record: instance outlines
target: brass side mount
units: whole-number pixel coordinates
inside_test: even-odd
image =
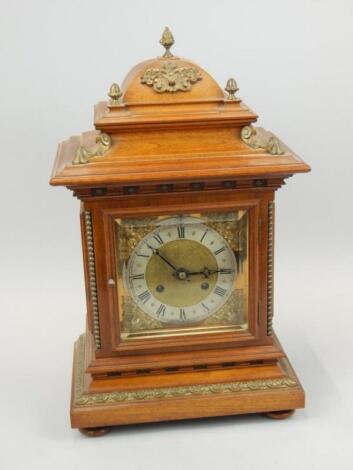
[[[112,144],[111,138],[107,133],[102,133],[96,136],[96,145],[91,148],[87,148],[84,146],[79,146],[76,151],[74,160],[72,162],[73,165],[76,165],[89,163],[90,159],[97,156],[101,156],[108,151]]]
[[[249,146],[254,149],[264,149],[268,153],[272,155],[281,155],[285,152],[281,147],[279,141],[273,136],[268,136],[268,134],[261,129],[250,126],[246,126],[241,129],[241,140]]]

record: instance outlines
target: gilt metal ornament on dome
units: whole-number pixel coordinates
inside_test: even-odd
[[[175,63],[168,61],[160,67],[153,67],[146,69],[141,79],[141,83],[153,87],[154,91],[161,93],[167,92],[190,91],[193,84],[202,79],[202,75],[198,69],[194,67],[179,66]]]
[[[171,58],[168,60],[159,67],[151,67],[146,69],[141,78],[141,83],[151,87],[158,93],[185,91],[183,92],[190,91],[193,84],[202,79],[202,76],[200,72],[196,67],[188,66],[178,66],[178,64],[173,62],[174,57],[170,51],[171,46],[174,44],[174,38],[168,27],[166,27],[159,42],[165,48],[165,52],[161,59]]]

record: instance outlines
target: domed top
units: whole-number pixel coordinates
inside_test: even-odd
[[[219,101],[224,99],[224,93],[214,79],[203,69],[189,60],[179,58],[172,55],[170,48],[175,41],[169,29],[165,27],[160,43],[164,46],[166,50],[163,56],[158,58],[145,61],[136,65],[127,75],[122,85],[122,102],[126,105],[161,104],[167,103],[204,101]]]
[[[236,94],[238,90],[237,82],[233,79],[229,79],[225,88],[226,94],[213,78],[203,69],[191,61],[174,56],[169,50],[175,41],[172,34],[167,27],[163,33],[160,43],[166,48],[162,56],[139,63],[129,71],[120,89],[119,84],[113,83],[108,91],[109,101],[100,103],[95,107],[95,128],[104,132],[114,132],[138,127],[148,129],[165,127],[214,126],[228,124],[246,125],[256,120],[257,116],[243,104]]]
[[[238,178],[242,178],[241,188],[251,187],[256,179],[283,177],[299,172],[308,171],[309,167],[271,134],[251,126],[258,116],[237,97],[238,85],[232,77],[227,81],[224,93],[212,77],[204,70],[190,61],[172,56],[170,49],[174,42],[171,32],[166,28],[160,42],[166,49],[163,56],[137,64],[128,74],[121,87],[113,82],[108,92],[109,100],[98,103],[95,107],[94,124],[97,132],[84,133],[81,137],[74,137],[60,145],[51,183],[55,185],[64,185],[75,189],[82,186],[83,198],[95,197],[89,188],[102,188],[104,195],[124,194],[124,186],[136,187],[142,191],[159,191],[159,185],[170,186],[181,182],[180,190],[184,191],[188,181],[198,182],[208,178],[210,182],[208,189],[227,188],[216,184]],[[278,179],[268,184],[272,188],[276,187]],[[251,178],[248,182],[243,185],[243,178]]]
[[[128,105],[144,104],[153,102],[160,103],[188,101],[211,101],[224,99],[224,94],[222,90],[216,82],[207,72],[197,65],[190,61],[175,57],[160,57],[160,58],[148,60],[138,64],[129,72],[124,81],[122,87],[122,102]]]

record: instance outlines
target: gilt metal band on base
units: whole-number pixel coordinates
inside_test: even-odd
[[[78,355],[76,365],[75,390],[74,403],[75,407],[110,405],[129,402],[139,402],[164,399],[211,395],[215,396],[223,394],[230,394],[246,392],[293,388],[299,385],[297,380],[290,368],[289,364],[287,365],[288,371],[288,375],[282,378],[274,378],[255,380],[240,381],[225,383],[204,384],[146,389],[95,393],[84,393],[84,363],[85,341],[85,336],[84,334],[79,337],[78,344]]]

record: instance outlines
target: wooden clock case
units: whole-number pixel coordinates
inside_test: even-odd
[[[94,121],[96,130],[72,138],[60,144],[50,184],[68,187],[81,202],[81,225],[88,311],[86,331],[75,344],[71,410],[71,425],[90,435],[100,435],[113,425],[259,412],[280,418],[289,416],[293,410],[304,406],[304,392],[272,328],[273,306],[273,277],[274,193],[292,174],[309,171],[309,167],[283,143],[270,133],[251,125],[258,117],[235,96],[235,87],[227,86],[227,97],[211,76],[197,65],[170,55],[167,48],[168,55],[137,64],[127,76],[120,91],[116,86],[111,88],[111,100],[96,105]],[[114,218],[210,211],[227,211],[242,208],[249,209],[249,327],[247,332],[224,332],[176,337],[121,341],[119,331],[113,224]],[[154,85],[144,84],[142,78],[148,69],[165,70],[166,66],[174,73],[182,73],[179,69],[191,68],[199,74],[196,81],[188,83],[189,90],[156,91]],[[172,88],[177,82],[170,80],[169,84]]]

